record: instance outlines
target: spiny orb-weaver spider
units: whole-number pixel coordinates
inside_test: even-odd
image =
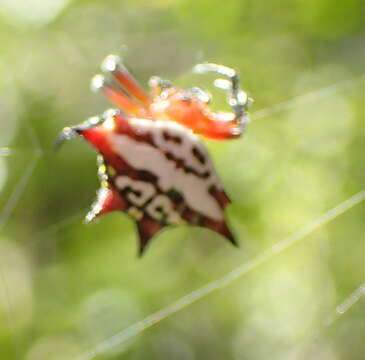
[[[91,82],[92,89],[102,91],[120,110],[107,110],[103,115],[91,118],[79,125],[64,128],[57,140],[56,145],[79,135],[88,141],[98,152],[98,174],[101,184],[96,200],[86,218],[87,223],[100,215],[117,210],[124,211],[133,217],[137,224],[139,235],[139,253],[142,254],[151,237],[165,226],[172,224],[185,223],[207,227],[227,238],[231,243],[237,244],[225,221],[224,209],[230,201],[218,177],[208,152],[198,135],[212,139],[227,139],[239,137],[245,129],[248,122],[247,109],[251,101],[240,87],[238,73],[232,69],[221,65],[209,63],[199,64],[194,67],[194,71],[198,73],[214,72],[225,77],[214,82],[216,86],[227,91],[229,104],[234,113],[216,113],[209,110],[210,95],[198,88],[184,90],[174,87],[170,82],[157,77],[152,77],[149,82],[151,95],[147,94],[138,84],[117,56],[111,54],[102,62],[102,70],[109,76],[96,75]]]

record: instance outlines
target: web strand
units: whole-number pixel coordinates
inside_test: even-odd
[[[1,147],[0,150],[0,157],[6,157],[12,155],[12,152],[10,148],[6,147]]]
[[[345,89],[353,87],[365,80],[365,73],[355,78],[336,83],[326,87],[310,92],[306,94],[295,97],[292,99],[278,104],[271,107],[262,109],[255,112],[249,117],[253,120],[257,120],[271,115],[294,107],[298,105],[301,105],[338,92]]]
[[[165,308],[154,313],[101,343],[92,350],[85,353],[79,360],[89,360],[117,345],[122,345],[127,343],[130,339],[156,324],[180,311],[205,297],[210,294],[225,287],[260,266],[298,242],[324,225],[332,221],[352,208],[365,200],[365,189],[340,204],[330,210],[295,234],[273,246],[248,262],[237,268],[220,278],[211,282],[183,297]]]
[[[34,128],[31,123],[27,122],[26,121],[26,126],[28,131],[28,135],[31,142],[34,148],[40,152],[42,151],[42,149],[39,138]]]
[[[24,244],[24,248],[29,248],[36,245],[36,244],[40,242],[43,237],[49,236],[58,232],[64,228],[73,224],[77,221],[81,221],[81,220],[85,215],[87,213],[87,209],[86,208],[82,210],[81,210],[73,215],[65,218],[62,220],[54,223],[46,227],[42,230],[39,231],[31,237],[31,241],[28,242]]]
[[[0,214],[0,231],[7,221],[22,195],[35,169],[37,164],[40,157],[40,153],[36,152],[33,158],[28,165],[25,170],[23,174],[18,182]]]
[[[325,323],[325,326],[329,326],[331,325],[336,321],[343,315],[349,311],[364,295],[365,297],[365,282],[363,282],[360,286],[353,291],[336,309],[334,313],[329,317]]]
[[[34,148],[33,146],[25,147],[19,147],[14,146],[10,147],[0,147],[0,157],[6,157],[15,156],[19,154],[29,153],[33,153],[37,152],[40,156],[49,153],[51,153],[51,151],[43,151],[42,149],[38,148]]]
[[[39,139],[31,123],[27,122],[26,124],[28,135],[34,149],[33,153],[34,153],[33,159],[29,163],[17,184],[11,194],[3,209],[0,214],[0,230],[2,229],[22,195],[37,165],[40,158],[43,153],[40,143]],[[12,150],[7,147],[0,147],[0,156],[6,154],[2,156],[8,156],[12,154]]]
[[[0,230],[4,227],[25,190],[28,183],[34,171],[42,153],[39,140],[31,124],[27,122],[27,127],[30,140],[34,149],[33,153],[34,153],[33,157],[26,168],[8,199],[0,214]],[[19,358],[19,350],[18,339],[15,328],[15,318],[11,302],[11,297],[8,285],[6,281],[5,273],[1,265],[0,268],[0,279],[2,283],[2,287],[4,292],[4,299],[7,310],[7,320],[13,336],[13,340],[15,351],[15,358]],[[8,156],[12,155],[12,150],[7,147],[0,147],[0,156]]]

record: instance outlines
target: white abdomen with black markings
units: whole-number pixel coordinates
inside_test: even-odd
[[[219,189],[222,187],[215,171],[209,155],[197,136],[179,124],[133,118],[128,120],[135,132],[135,136],[124,134],[112,133],[107,136],[112,149],[132,167],[137,170],[145,170],[155,175],[160,189],[166,193],[172,189],[178,192],[184,199],[187,205],[198,213],[211,219],[218,221],[223,220],[223,210],[217,201],[211,194],[209,190],[213,186]],[[146,183],[146,190],[152,190]],[[125,179],[119,179],[119,182],[125,182]],[[148,134],[148,141],[145,139]]]

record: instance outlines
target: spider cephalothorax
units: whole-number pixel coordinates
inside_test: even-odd
[[[92,82],[93,89],[102,90],[121,110],[107,110],[101,117],[93,117],[80,125],[64,128],[58,139],[58,143],[80,134],[99,152],[98,161],[99,168],[98,172],[101,183],[97,198],[86,218],[89,222],[97,216],[116,210],[124,211],[131,215],[137,223],[140,239],[140,253],[142,253],[149,240],[157,231],[170,224],[186,223],[207,227],[221,234],[234,244],[236,243],[224,220],[224,209],[230,201],[224,191],[208,153],[198,135],[215,139],[235,138],[241,135],[247,123],[247,108],[249,101],[245,93],[240,89],[236,72],[229,68],[214,64],[199,64],[194,68],[198,72],[214,71],[229,78],[228,80],[218,79],[216,85],[227,90],[229,102],[233,109],[233,113],[213,113],[208,108],[209,96],[200,89],[182,90],[171,86],[169,82],[156,77],[150,79],[151,97],[142,89],[124,67],[118,57],[111,55],[103,61],[102,68],[116,84],[101,75],[96,75]]]

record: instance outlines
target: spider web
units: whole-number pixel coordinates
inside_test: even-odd
[[[133,337],[145,330],[189,306],[208,295],[229,285],[234,281],[244,276],[258,267],[267,262],[276,255],[280,254],[318,229],[365,200],[365,189],[325,213],[319,218],[310,223],[294,235],[278,243],[249,261],[220,278],[209,283],[202,287],[179,299],[175,302],[160,310],[150,315],[112,337],[86,353],[80,358],[81,360],[91,359],[98,355],[103,353],[110,348],[117,345],[125,344]],[[365,283],[352,296],[337,308],[337,316],[348,310],[365,292]],[[334,318],[332,322],[338,318]]]
[[[361,203],[365,200],[365,188],[326,212],[289,237],[279,242],[233,270],[180,298],[176,301],[126,328],[80,355],[79,360],[91,359],[103,353],[116,346],[126,345],[130,339],[140,334],[146,330],[211,294],[226,287],[269,261],[304,239],[309,235]],[[17,206],[37,166],[40,159],[46,152],[42,149],[38,137],[31,124],[27,123],[28,136],[32,146],[30,153],[30,161],[11,191],[5,204],[0,212],[0,230],[2,230]],[[354,86],[365,80],[365,73],[357,77],[294,98],[288,101],[251,113],[251,119],[255,121],[315,100]],[[331,325],[350,310],[365,294],[365,282],[358,286],[330,315],[323,325],[325,327]],[[14,325],[15,320],[6,277],[0,262],[0,280],[4,293],[4,300],[7,310],[7,319],[9,328],[13,335],[13,342],[17,349],[17,336]],[[55,233],[79,219],[84,210],[49,226],[33,235],[33,241],[24,246],[31,246],[41,239],[43,235]],[[0,147],[0,157],[10,157],[17,153],[29,152],[29,149],[6,147]]]

